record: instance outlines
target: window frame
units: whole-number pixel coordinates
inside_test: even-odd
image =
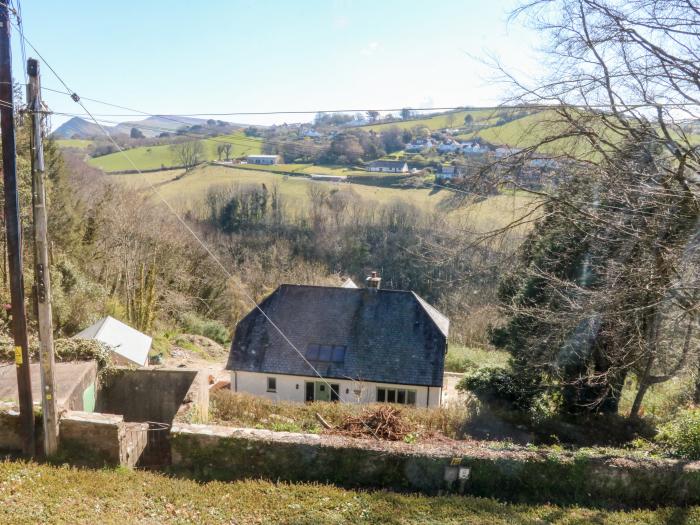
[[[266,392],[271,393],[276,393],[277,391],[277,378],[273,376],[267,376],[266,380],[267,380],[266,384],[267,388],[266,387]]]
[[[399,388],[377,387],[376,390],[376,402],[381,403],[385,403],[398,404],[406,406],[417,406],[417,391],[412,389],[404,388]],[[393,402],[389,399],[393,397]],[[399,400],[403,398],[403,402]]]

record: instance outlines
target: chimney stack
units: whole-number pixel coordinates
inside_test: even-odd
[[[367,288],[371,291],[376,291],[380,288],[381,279],[376,271],[372,271],[370,276],[366,278]]]

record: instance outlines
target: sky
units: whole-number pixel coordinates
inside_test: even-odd
[[[21,4],[24,34],[76,94],[156,114],[198,113],[471,106],[494,105],[504,100],[504,86],[493,80],[494,72],[482,62],[495,55],[513,70],[529,73],[538,68],[535,51],[537,35],[516,22],[508,22],[508,13],[517,3],[510,0],[256,0],[210,0],[190,3],[179,0],[128,0],[115,4],[91,0],[56,2],[26,0]],[[219,118],[235,122],[266,124],[310,120],[314,115],[288,115],[266,116],[232,116]],[[67,96],[44,91],[44,99],[55,113],[82,113],[82,109]],[[17,31],[13,28],[14,77],[22,78],[22,61]],[[64,89],[47,67],[41,64],[43,87]],[[84,101],[90,111],[100,115],[124,112],[101,104]],[[56,114],[51,118],[54,128],[69,117]],[[103,120],[131,120],[135,118],[104,116]],[[28,57],[37,54],[27,46]]]

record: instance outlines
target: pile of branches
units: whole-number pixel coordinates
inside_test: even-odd
[[[356,416],[349,416],[339,425],[333,429],[334,433],[355,437],[366,437],[370,436],[381,440],[400,441],[404,439],[411,431],[411,430],[401,415],[401,411],[395,407],[387,405],[363,410],[362,413]]]

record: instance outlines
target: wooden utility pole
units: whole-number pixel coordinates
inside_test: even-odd
[[[5,219],[7,234],[7,245],[10,279],[12,327],[15,349],[15,360],[17,373],[23,452],[28,455],[35,455],[34,425],[29,354],[28,349],[22,257],[22,248],[16,168],[16,156],[14,118],[14,105],[10,39],[10,20],[7,2],[0,2],[0,129],[2,144],[3,171],[5,209]]]
[[[37,307],[40,343],[40,360],[43,426],[44,432],[44,452],[47,456],[56,453],[58,446],[58,426],[54,371],[55,366],[49,265],[46,199],[44,181],[44,166],[42,124],[43,107],[42,109],[39,64],[37,60],[30,58],[27,62],[27,72],[29,80],[27,87],[28,108],[31,116],[32,176],[32,198],[34,222],[35,270],[35,295]]]

